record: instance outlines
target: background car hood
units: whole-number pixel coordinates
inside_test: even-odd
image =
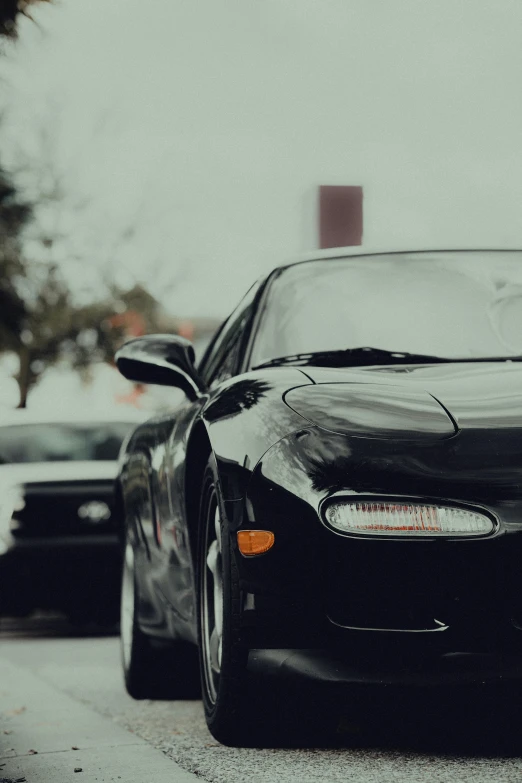
[[[14,464],[0,465],[0,486],[5,485],[39,483],[61,483],[71,481],[88,481],[111,480],[116,478],[118,465],[116,461],[74,461],[60,462]]]
[[[405,390],[415,388],[422,389],[437,399],[451,415],[459,429],[478,428],[522,428],[522,362],[455,363],[428,365],[402,365],[356,368],[342,368],[306,367],[306,373],[316,383],[350,383],[404,386]]]

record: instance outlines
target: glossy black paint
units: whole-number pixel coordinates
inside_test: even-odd
[[[253,593],[255,605],[262,606],[266,626],[256,623],[252,646],[269,646],[276,617],[279,627],[289,627],[298,638],[296,646],[307,647],[329,638],[331,644],[360,645],[361,629],[366,629],[370,639],[378,634],[382,644],[400,636],[403,644],[420,644],[411,632],[420,632],[431,651],[516,649],[520,646],[519,629],[522,625],[522,604],[519,585],[522,548],[522,460],[520,450],[520,427],[513,427],[516,406],[521,416],[521,400],[516,390],[522,380],[519,366],[502,364],[470,368],[416,368],[397,375],[406,386],[419,383],[435,389],[459,423],[459,432],[449,439],[421,443],[354,436],[335,436],[314,426],[282,439],[263,456],[249,484],[247,508],[256,510],[247,523],[255,528],[269,526],[281,547],[268,562],[240,560],[246,590]],[[499,523],[494,537],[472,540],[373,540],[333,533],[317,523],[324,500],[335,496],[416,499],[474,508],[490,515]],[[345,378],[377,376],[388,382],[395,373],[378,368],[366,371],[345,371]],[[503,417],[498,410],[502,400],[511,401]],[[319,380],[320,374],[309,367],[310,376]],[[477,389],[487,389],[483,397]]]
[[[195,356],[194,349],[189,341],[179,336],[167,335],[151,335],[135,338],[125,343],[116,354],[115,358],[119,371],[129,380],[165,385],[179,386],[190,399],[195,399],[201,387],[194,365]]]
[[[134,431],[121,455],[120,483],[143,596],[139,622],[148,633],[196,640],[195,605],[198,478],[202,455],[215,458],[220,478],[222,499],[242,587],[242,621],[254,668],[264,665],[281,673],[281,657],[266,650],[314,650],[305,667],[312,679],[317,656],[361,656],[359,663],[374,651],[402,660],[408,655],[441,656],[463,651],[474,653],[522,652],[522,600],[520,564],[522,555],[522,366],[515,362],[456,362],[451,364],[372,366],[362,368],[272,367],[237,374],[209,385],[200,379],[198,392],[169,414],[151,420]],[[413,499],[477,509],[496,521],[495,534],[484,539],[378,540],[336,533],[323,524],[322,504],[337,496]],[[275,533],[274,549],[258,558],[243,558],[238,551],[234,535],[239,528],[269,529]],[[365,680],[363,663],[352,671]],[[501,676],[501,669],[492,665],[490,677]],[[434,667],[426,678],[437,677]]]
[[[142,581],[141,589],[142,605],[141,617],[144,629],[156,635],[180,635],[195,640],[195,574],[193,557],[196,541],[194,528],[187,517],[188,496],[190,477],[187,470],[187,455],[198,428],[201,438],[201,427],[210,446],[207,457],[212,453],[216,459],[221,480],[222,497],[233,530],[241,527],[246,488],[253,469],[265,451],[283,435],[301,427],[304,420],[284,404],[283,395],[286,390],[309,380],[300,370],[286,369],[273,374],[271,383],[260,373],[246,373],[237,381],[229,381],[202,395],[195,402],[188,401],[171,414],[151,419],[134,432],[121,456],[120,481],[130,535],[135,547],[135,554]]]
[[[366,437],[387,438],[416,441],[429,439],[434,440],[451,437],[457,431],[454,422],[434,397],[423,390],[402,386],[366,383],[349,383],[321,383],[292,390],[285,394],[285,403],[311,423],[338,434],[361,435]]]

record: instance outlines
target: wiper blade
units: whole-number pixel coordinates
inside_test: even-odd
[[[285,365],[302,366],[310,365],[332,367],[361,366],[379,364],[412,364],[435,363],[447,363],[459,360],[427,355],[401,352],[369,347],[359,347],[340,350],[303,353],[279,357],[272,359],[254,367],[254,370]]]

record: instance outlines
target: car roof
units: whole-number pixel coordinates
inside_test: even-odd
[[[69,413],[63,414],[56,412],[46,413],[35,410],[19,409],[0,410],[0,427],[27,424],[72,424],[83,425],[105,423],[127,423],[131,425],[141,423],[151,414],[143,411],[128,411],[102,412],[94,411],[88,415],[83,412],[76,414]]]
[[[314,261],[362,256],[417,254],[450,253],[464,253],[481,252],[485,253],[522,252],[522,248],[518,247],[509,248],[487,247],[451,247],[443,246],[438,248],[434,247],[422,249],[417,247],[392,249],[390,247],[384,248],[370,248],[359,246],[346,246],[314,251],[304,254],[293,260],[279,265],[274,271],[283,269],[303,263]]]

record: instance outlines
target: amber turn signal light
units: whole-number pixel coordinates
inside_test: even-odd
[[[242,530],[237,533],[238,546],[241,553],[246,556],[253,556],[262,554],[270,550],[274,544],[275,538],[274,533],[263,530]]]

